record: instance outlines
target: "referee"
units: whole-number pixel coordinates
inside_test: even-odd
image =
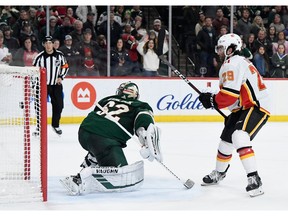
[[[37,55],[34,59],[33,64],[35,66],[42,67],[46,68],[47,78],[47,92],[51,99],[52,109],[52,127],[56,134],[61,135],[62,131],[59,126],[60,118],[61,120],[61,115],[64,105],[62,91],[63,89],[62,82],[69,69],[66,58],[64,57],[63,53],[53,48],[53,38],[50,36],[46,36],[43,42],[44,50]],[[38,120],[36,131],[37,132],[32,135],[39,135],[39,122]],[[37,133],[38,130],[38,134]]]

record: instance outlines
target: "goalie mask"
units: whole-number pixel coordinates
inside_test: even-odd
[[[241,39],[238,35],[233,33],[228,33],[230,34],[226,34],[220,37],[218,41],[216,48],[215,46],[215,51],[218,55],[223,52],[226,58],[229,57],[233,55],[235,51],[241,51],[242,44],[242,40]],[[227,51],[231,48],[230,53],[227,53]]]
[[[116,94],[120,96],[125,99],[133,99],[137,100],[139,97],[139,91],[138,86],[130,81],[129,82],[123,83],[119,86],[116,92]]]

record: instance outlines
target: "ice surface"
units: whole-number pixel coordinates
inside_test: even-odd
[[[31,216],[31,210],[46,210],[39,213],[45,212],[50,215],[49,209],[62,214],[67,211],[82,210],[98,211],[104,210],[108,212],[117,210],[126,211],[134,210],[143,212],[156,210],[167,211],[173,210],[180,211],[183,215],[186,211],[191,215],[190,211],[197,211],[196,215],[211,210],[224,211],[230,210],[240,212],[256,210],[261,211],[272,210],[287,215],[288,205],[288,186],[286,182],[288,178],[288,156],[288,123],[282,123],[268,122],[253,141],[253,147],[256,156],[258,171],[262,179],[265,194],[251,199],[245,190],[247,182],[246,175],[237,153],[234,152],[230,168],[226,177],[219,185],[201,187],[202,177],[211,172],[215,167],[216,154],[223,123],[197,123],[157,123],[162,130],[161,146],[164,158],[163,163],[177,175],[183,182],[177,179],[162,166],[156,162],[145,161],[145,178],[143,186],[140,190],[134,192],[120,193],[98,193],[81,196],[69,196],[58,180],[70,174],[76,174],[80,169],[80,165],[86,153],[77,142],[78,125],[61,125],[63,132],[61,137],[55,134],[49,126],[48,155],[48,201],[44,203],[34,203],[0,204],[1,215],[5,215],[13,210],[27,210]],[[125,151],[129,164],[142,159],[139,153],[139,146],[131,139]],[[192,189],[188,190],[182,185],[188,178],[196,182]],[[212,215],[216,211],[211,211]]]

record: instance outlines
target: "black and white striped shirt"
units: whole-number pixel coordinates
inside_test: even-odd
[[[46,68],[47,80],[47,85],[56,85],[57,83],[57,78],[61,78],[63,80],[67,73],[69,69],[67,61],[62,52],[59,51],[54,49],[54,51],[52,54],[48,54],[45,50],[41,52],[34,58],[33,65],[35,66],[42,67]]]

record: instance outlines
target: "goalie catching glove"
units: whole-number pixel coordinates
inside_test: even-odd
[[[152,162],[155,159],[160,162],[164,161],[163,160],[160,147],[160,137],[161,133],[160,128],[151,123],[150,124],[146,131],[143,127],[138,128],[137,132],[138,138],[140,142],[142,145],[142,147],[140,151],[140,155],[145,159],[147,159]]]
[[[207,93],[209,92],[205,93],[204,92],[199,95],[199,100],[206,109],[208,109],[212,107],[216,108],[216,109],[218,108],[217,104],[215,100],[215,94],[209,93]]]

